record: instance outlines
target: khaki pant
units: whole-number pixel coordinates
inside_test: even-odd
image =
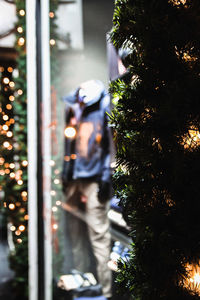
[[[89,258],[84,256],[84,233],[82,233],[83,223],[81,224],[80,219],[86,223],[90,241],[97,265],[97,273],[98,279],[102,286],[104,297],[111,297],[112,281],[112,273],[107,264],[109,260],[111,243],[111,238],[109,230],[109,221],[107,216],[108,208],[108,203],[102,205],[98,200],[97,194],[98,188],[98,184],[95,182],[91,182],[78,180],[69,184],[66,194],[67,198],[67,210],[70,210],[73,215],[77,216],[76,221],[73,219],[72,224],[70,224],[71,232],[72,250],[75,267],[79,270],[85,272],[85,267]],[[81,199],[86,201],[85,203],[81,203]]]

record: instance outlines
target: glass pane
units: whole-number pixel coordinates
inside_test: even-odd
[[[114,293],[116,300],[114,281],[116,266],[116,259],[123,252],[125,256],[129,242],[127,226],[117,205],[117,199],[110,193],[112,188],[110,177],[114,161],[114,149],[111,130],[108,125],[108,112],[111,106],[111,98],[108,92],[109,81],[118,75],[117,63],[118,55],[108,41],[108,33],[111,29],[114,4],[112,0],[96,1],[92,0],[61,1],[56,9],[51,1],[50,17],[51,73],[51,106],[52,110],[51,121],[51,159],[52,185],[51,189],[52,203],[52,243],[53,265],[53,291],[54,299],[63,299],[72,295],[76,297],[83,295],[109,297]]]

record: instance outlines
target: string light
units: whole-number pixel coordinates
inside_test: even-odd
[[[2,128],[2,129],[6,131],[10,128],[6,125],[3,125]]]
[[[11,203],[10,203],[8,207],[9,207],[10,210],[14,210],[15,208],[15,204]]]
[[[57,230],[58,228],[58,226],[55,222],[52,227],[53,227],[53,230]]]
[[[19,243],[22,243],[22,239],[17,239],[18,244]]]
[[[15,164],[14,163],[10,163],[9,167],[12,169],[16,168],[15,167]]]
[[[24,225],[20,225],[19,228],[19,229],[21,232],[25,230],[25,226]]]
[[[28,161],[24,160],[23,162],[22,160],[22,166],[24,167],[28,166]]]
[[[19,236],[20,234],[21,236],[21,231],[20,230],[16,230],[15,233],[15,235]]]
[[[55,161],[54,160],[50,160],[49,165],[51,166],[55,166]]]
[[[12,109],[12,105],[11,104],[7,104],[6,107],[9,111],[10,110]]]
[[[22,37],[21,36],[18,40],[18,44],[19,46],[23,46],[25,42],[25,39]]]
[[[17,26],[17,31],[20,33],[24,32],[23,31],[23,29],[20,25],[18,28]]]
[[[68,138],[74,138],[76,135],[76,131],[74,127],[66,127],[64,131],[65,136]]]
[[[55,15],[54,12],[49,12],[49,16],[50,18],[54,18]]]
[[[9,84],[9,85],[12,89],[15,85],[15,84],[12,80]]]
[[[25,16],[25,10],[21,9],[19,12],[20,17],[21,16]]]
[[[53,39],[50,40],[50,45],[53,46],[56,44],[56,41]]]
[[[56,205],[60,206],[61,205],[61,201],[59,200],[57,200],[56,203]]]
[[[15,178],[15,174],[16,173],[12,172],[11,171],[10,176],[12,179]]]
[[[14,134],[10,131],[7,132],[7,137],[12,137],[13,135]]]
[[[7,121],[9,119],[8,115],[4,115],[3,118],[4,121]]]
[[[27,216],[26,214],[24,217],[25,220],[28,220],[29,218],[28,214]]]
[[[27,192],[25,191],[24,190],[21,194],[22,197],[27,197]]]
[[[10,228],[11,231],[15,231],[16,229],[16,228],[13,224]]]
[[[17,181],[18,185],[22,185],[23,183],[23,181],[21,180],[19,180]]]
[[[5,77],[3,80],[4,85],[5,84],[9,84],[10,81],[8,77]]]
[[[59,184],[60,182],[60,180],[59,179],[55,179],[54,182],[55,184]]]
[[[53,206],[52,209],[53,212],[56,212],[58,210],[57,207]]]
[[[51,190],[50,194],[51,196],[55,196],[56,195],[56,191],[52,190]]]
[[[15,99],[16,98],[12,95],[10,95],[9,98],[10,101],[14,101]]]
[[[4,147],[7,148],[11,145],[10,144],[8,141],[5,141],[3,144]]]
[[[0,72],[4,72],[4,67],[1,66],[0,68]]]
[[[12,67],[8,67],[7,70],[10,74],[11,73],[13,72],[13,68]]]

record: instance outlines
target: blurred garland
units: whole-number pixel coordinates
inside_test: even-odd
[[[200,166],[200,103],[199,98],[200,76],[200,24],[199,20],[200,10],[200,2],[195,0],[116,0],[111,38],[116,48],[129,48],[129,54],[125,59],[128,66],[128,73],[122,78],[111,84],[110,90],[113,95],[116,105],[111,116],[111,124],[115,131],[117,152],[117,168],[113,178],[117,196],[121,201],[125,218],[132,228],[131,234],[133,241],[130,261],[121,261],[119,273],[117,279],[122,293],[128,290],[134,300],[167,300],[171,299],[182,300],[199,299],[200,293],[200,240],[199,236],[200,228],[199,174]]]

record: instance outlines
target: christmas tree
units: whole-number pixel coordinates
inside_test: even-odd
[[[121,261],[118,282],[122,290],[128,289],[134,299],[143,300],[172,300],[199,299],[200,295],[200,220],[199,216],[200,204],[198,191],[200,163],[200,68],[200,2],[193,0],[116,0],[111,38],[116,48],[129,48],[129,54],[126,59],[128,66],[128,73],[125,78],[112,83],[110,89],[117,104],[111,116],[111,124],[114,129],[117,151],[117,168],[113,178],[117,195],[123,208],[124,216],[131,226],[131,235],[133,240],[131,256],[129,262]]]

